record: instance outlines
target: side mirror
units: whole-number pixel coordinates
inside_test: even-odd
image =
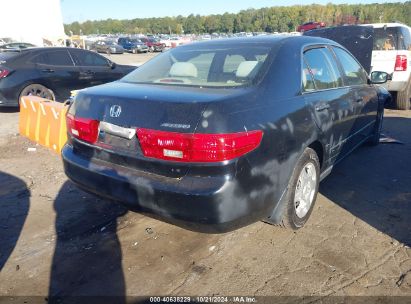
[[[385,72],[379,71],[373,71],[370,76],[370,82],[374,84],[381,84],[385,83],[390,80],[392,80],[392,76],[389,74]]]

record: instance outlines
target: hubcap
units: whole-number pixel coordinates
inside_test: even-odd
[[[317,178],[317,174],[316,169],[313,163],[307,163],[303,168],[299,176],[296,187],[295,192],[294,199],[294,203],[296,214],[299,218],[303,218],[308,212],[313,202],[316,190]]]

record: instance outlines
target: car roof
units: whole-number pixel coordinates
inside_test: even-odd
[[[317,37],[296,35],[284,34],[280,34],[276,35],[269,35],[249,37],[242,37],[219,39],[211,40],[195,42],[190,44],[179,46],[179,48],[193,48],[208,45],[212,46],[225,45],[225,46],[230,45],[239,45],[243,46],[247,45],[252,46],[260,46],[264,45],[270,47],[275,46],[281,43],[285,43],[295,45],[297,48],[299,44],[301,46],[308,44],[331,44],[341,46],[336,42],[325,38]]]

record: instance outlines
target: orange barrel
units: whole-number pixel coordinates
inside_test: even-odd
[[[29,110],[30,110],[28,106],[29,106],[28,102],[26,99],[26,97],[22,97],[20,100],[20,104],[19,123],[19,131],[20,135],[24,136],[28,136],[28,130]]]
[[[38,97],[32,96],[28,96],[24,98],[27,102],[28,112],[28,119],[26,136],[31,140],[37,142],[38,140],[38,136],[39,128],[38,130],[40,116],[39,118],[39,106],[40,102],[42,99]]]
[[[45,116],[48,121],[49,122],[44,124],[44,129],[41,130],[46,130],[46,145],[56,152],[60,154],[63,147],[67,140],[66,117],[68,106],[67,104],[56,102],[43,102],[44,109],[46,114]]]

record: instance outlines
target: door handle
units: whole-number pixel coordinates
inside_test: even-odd
[[[84,77],[89,76],[95,75],[94,74],[94,72],[90,71],[84,71],[80,72],[81,77],[82,76],[86,76]]]
[[[43,69],[42,72],[49,73],[54,73],[54,70],[50,69]]]
[[[325,103],[323,104],[322,104],[315,106],[315,110],[319,112],[327,109],[330,108],[330,105]]]

